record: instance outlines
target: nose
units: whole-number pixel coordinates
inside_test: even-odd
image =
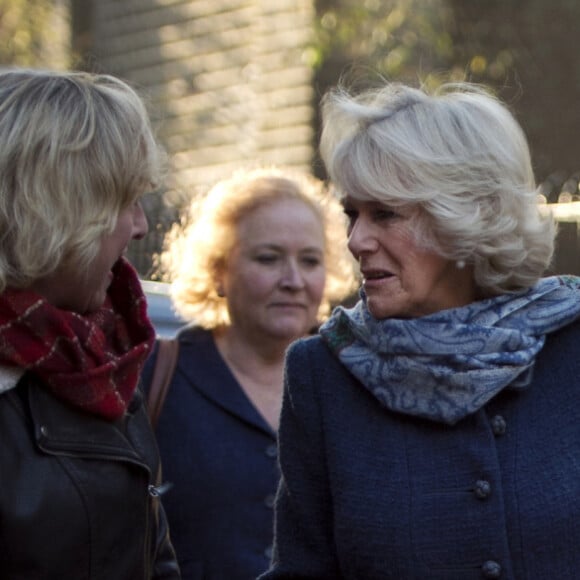
[[[296,290],[304,287],[304,280],[301,268],[294,259],[290,259],[285,262],[282,274],[281,285],[283,288]]]
[[[148,220],[142,205],[140,201],[137,201],[134,206],[133,221],[133,233],[132,238],[138,240],[143,238],[147,234],[148,230]]]
[[[372,230],[367,222],[359,217],[353,224],[348,237],[348,246],[349,250],[357,260],[361,254],[376,251],[377,247],[377,243],[376,239],[372,234]]]

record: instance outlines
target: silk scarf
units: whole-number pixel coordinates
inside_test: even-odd
[[[430,315],[413,319],[375,319],[367,309],[364,296],[351,310],[338,306],[319,330],[323,338],[345,367],[387,408],[394,411],[452,425],[478,410],[505,387],[521,389],[530,385],[536,355],[543,347],[546,335],[567,325],[580,317],[580,278],[569,276],[555,276],[542,279],[529,290],[479,301],[460,308],[444,310]]]

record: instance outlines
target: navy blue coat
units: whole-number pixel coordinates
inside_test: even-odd
[[[176,371],[156,429],[165,480],[174,485],[162,498],[169,522],[171,535],[184,580],[252,580],[267,568],[270,560],[273,531],[273,505],[278,479],[276,435],[247,397],[219,354],[210,332],[197,328],[187,328],[179,334],[180,350]],[[144,383],[148,383],[155,357],[155,352],[144,371]]]
[[[576,323],[550,336],[537,361],[533,383],[525,391],[505,390],[481,410],[452,427],[387,411],[337,360],[319,337],[302,340],[291,346],[287,359],[287,383],[279,433],[282,477],[277,505],[274,567],[262,579],[466,580],[492,578],[511,580],[580,579],[580,324]]]

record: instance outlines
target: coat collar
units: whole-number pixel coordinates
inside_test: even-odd
[[[275,433],[249,399],[230,370],[217,349],[211,332],[198,327],[186,328],[179,334],[180,350],[178,365],[176,371],[186,378],[189,384],[207,399],[231,414],[274,437]]]
[[[141,392],[137,391],[124,418],[114,422],[89,413],[84,413],[78,409],[60,400],[47,390],[39,385],[28,374],[22,378],[23,386],[26,390],[35,438],[39,447],[46,453],[57,455],[72,455],[99,458],[117,459],[121,461],[128,461],[144,467],[149,471],[148,461],[156,458],[144,458],[141,453],[145,449],[157,449],[153,441],[143,441],[147,437],[153,439],[153,433],[148,425],[142,402],[143,398]]]

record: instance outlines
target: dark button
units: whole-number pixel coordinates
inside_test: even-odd
[[[502,568],[500,564],[494,561],[490,560],[485,562],[482,566],[482,573],[485,578],[496,579],[501,577]]]
[[[273,553],[273,549],[271,545],[264,550],[264,554],[267,559],[270,560],[271,560]]]
[[[271,444],[266,448],[265,452],[268,457],[275,458],[277,457],[278,453],[277,445],[275,444]]]
[[[269,494],[264,500],[264,502],[265,506],[269,508],[273,508],[275,503],[275,495],[271,494]]]
[[[486,499],[490,496],[491,492],[491,486],[489,482],[485,480],[479,480],[475,482],[474,493],[478,499]]]
[[[500,436],[505,434],[507,428],[507,424],[504,418],[500,415],[495,415],[491,420],[492,430],[495,436]]]
[[[43,426],[40,427],[40,433],[42,437],[48,437],[48,431],[47,427],[43,425]]]

